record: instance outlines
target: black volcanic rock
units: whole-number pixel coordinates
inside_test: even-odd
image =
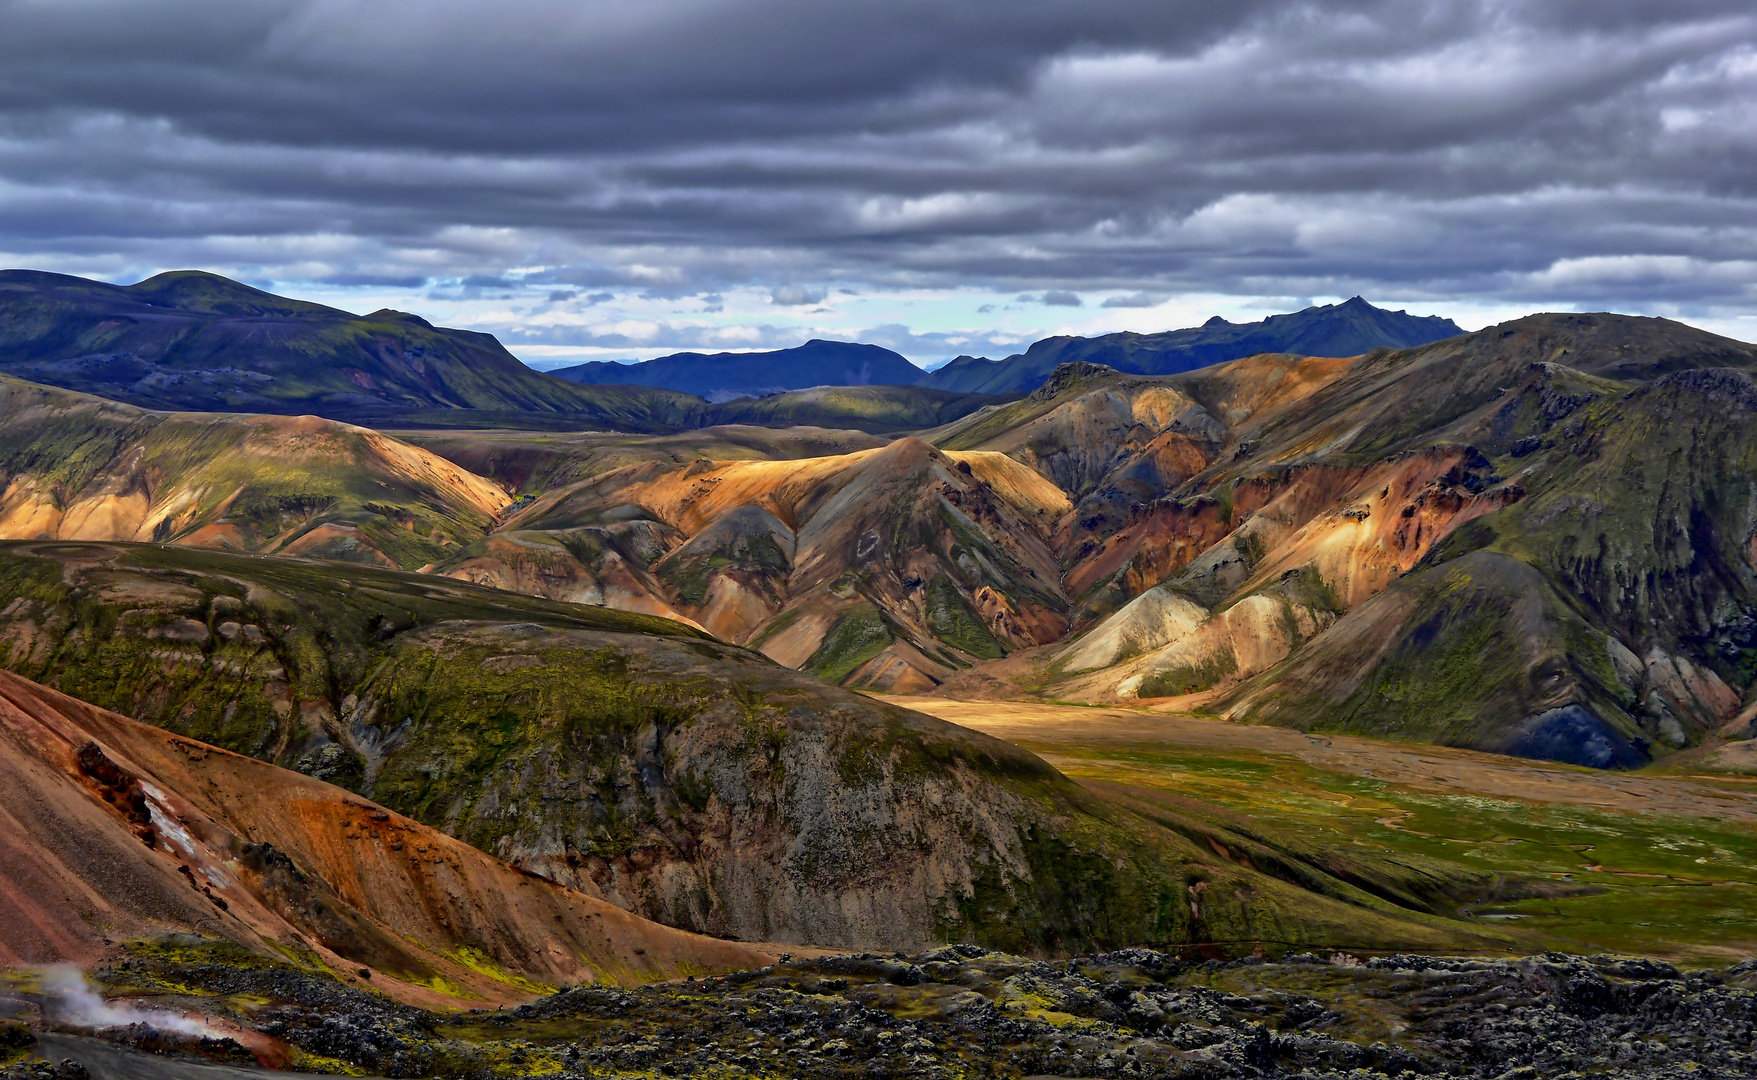
[[[1092,338],[1055,336],[1035,343],[1025,352],[998,361],[962,356],[918,381],[920,385],[949,390],[991,393],[1028,392],[1041,385],[1060,364],[1079,361],[1106,365],[1126,374],[1174,374],[1257,354],[1276,353],[1326,357],[1354,356],[1379,348],[1410,348],[1454,336],[1464,332],[1447,318],[1415,316],[1379,309],[1358,296],[1342,304],[1311,307],[1295,313],[1272,316],[1258,323],[1232,324],[1216,315],[1201,327],[1150,334],[1124,332]]]
[[[1342,1080],[1436,1077],[1507,1080],[1586,1075],[1621,1080],[1750,1076],[1757,1005],[1751,960],[1720,970],[1684,970],[1650,959],[1551,953],[1515,958],[1395,954],[1362,959],[1342,954],[1208,959],[1195,949],[1175,955],[1135,948],[1046,962],[960,944],[905,959],[864,954],[794,959],[724,977],[653,986],[579,986],[508,1009],[443,1016],[322,985],[323,979],[283,970],[234,972],[215,964],[155,965],[151,978],[213,994],[247,992],[270,1003],[250,1016],[250,1025],[303,1051],[391,1077],[483,1075],[489,1061],[548,1061],[559,1080],[640,1072],[682,1077],[755,1074],[780,1078],[1068,1076],[1205,1080],[1259,1077]],[[144,975],[109,970],[103,975],[133,984]],[[18,1080],[57,1080],[46,1069]]]
[[[642,386],[681,391],[720,401],[823,386],[915,385],[924,373],[899,354],[875,345],[813,339],[798,347],[767,352],[707,354],[686,352],[633,364],[595,362],[558,370],[550,373],[573,383]]]

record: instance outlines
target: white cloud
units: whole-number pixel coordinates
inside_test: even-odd
[[[771,302],[777,305],[790,306],[805,306],[817,304],[823,301],[828,293],[825,289],[788,284],[775,287],[771,293]]]

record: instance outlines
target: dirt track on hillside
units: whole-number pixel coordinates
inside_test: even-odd
[[[1414,746],[1340,735],[1309,735],[1289,729],[1129,710],[999,701],[953,701],[935,697],[887,695],[882,699],[1025,746],[1061,768],[1075,763],[1064,751],[1161,747],[1291,755],[1317,768],[1390,782],[1551,803],[1564,803],[1612,810],[1678,814],[1757,823],[1757,785],[1723,778],[1599,771],[1435,746]]]

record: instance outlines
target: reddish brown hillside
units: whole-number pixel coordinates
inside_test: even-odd
[[[107,713],[6,672],[0,672],[0,928],[0,965],[94,960],[111,941],[173,930],[312,955],[340,972],[372,968],[374,985],[410,1001],[463,997],[500,1001],[528,997],[542,987],[601,981],[631,983],[762,964],[767,956],[749,947],[667,928],[504,864],[458,841],[331,785]]]

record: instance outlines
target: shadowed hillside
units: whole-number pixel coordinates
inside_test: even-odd
[[[752,399],[729,401],[712,407],[706,414],[713,424],[780,426],[807,425],[882,433],[904,432],[940,426],[982,409],[1004,404],[1011,396],[958,393],[921,387],[888,386],[824,386]]]
[[[434,327],[416,316],[387,310],[361,317],[324,306],[275,296],[216,275],[191,271],[166,273],[128,287],[43,272],[0,271],[0,373],[156,409],[310,414],[376,424],[419,416],[425,424],[471,424],[471,417],[535,416],[535,422],[649,431],[691,426],[701,401],[666,391],[585,388],[528,369],[489,335]]]
[[[916,383],[923,373],[899,354],[875,345],[813,339],[798,347],[761,352],[704,354],[680,353],[637,363],[593,362],[553,371],[554,376],[576,383],[655,387],[684,392],[717,402],[822,386],[859,387],[880,385],[907,386]]]

